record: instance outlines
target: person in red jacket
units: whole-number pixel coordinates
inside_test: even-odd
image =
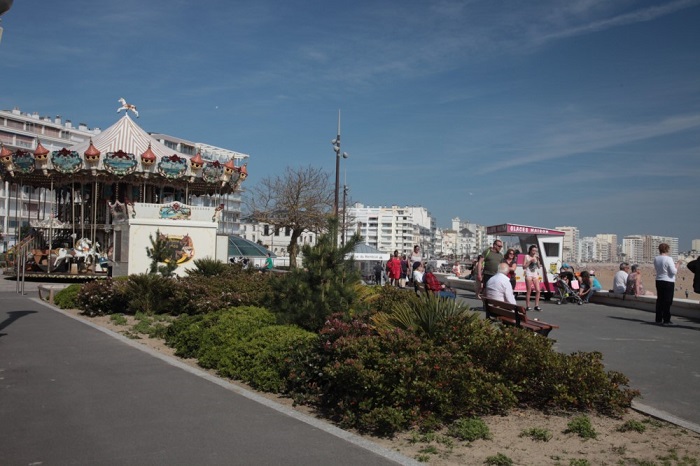
[[[426,273],[424,275],[423,279],[426,289],[435,292],[439,292],[445,290],[445,285],[440,282],[434,274],[431,266],[428,266]]]
[[[398,250],[395,250],[393,255],[387,263],[387,269],[389,277],[393,286],[399,286],[399,282],[401,274],[401,262]]]

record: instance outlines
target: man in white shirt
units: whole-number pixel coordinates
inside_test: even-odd
[[[614,277],[613,286],[613,292],[616,293],[624,294],[626,290],[626,284],[630,267],[630,265],[626,262],[620,263],[619,271],[615,273]]]
[[[509,271],[509,266],[505,263],[500,263],[498,266],[498,270],[497,274],[491,277],[488,281],[485,288],[485,293],[487,298],[509,303],[516,304],[516,303],[509,277],[507,275]]]

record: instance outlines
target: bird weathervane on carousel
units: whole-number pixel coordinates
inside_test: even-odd
[[[125,110],[125,111],[128,115],[128,111],[132,111],[136,116],[138,119],[139,115],[139,114],[135,105],[129,104],[128,104],[124,98],[121,98],[117,101],[123,105],[117,110],[118,114],[121,110]]]

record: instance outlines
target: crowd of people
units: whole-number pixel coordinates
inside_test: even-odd
[[[475,281],[476,294],[478,298],[486,297],[515,304],[516,271],[518,264],[517,257],[519,252],[510,248],[503,255],[502,251],[504,244],[500,239],[496,239],[491,246],[482,253],[473,264],[470,278]],[[435,276],[430,266],[426,266],[421,255],[420,248],[417,244],[413,249],[410,258],[395,251],[384,268],[379,262],[375,268],[375,283],[381,283],[384,275],[392,285],[402,288],[413,286],[417,291],[420,286],[432,292],[445,291],[445,286]],[[680,261],[674,262],[669,255],[670,246],[663,242],[659,247],[659,255],[654,258],[656,297],[656,323],[663,325],[672,325],[670,311],[673,300],[675,281]],[[541,280],[544,268],[538,246],[531,244],[522,263],[525,279],[525,310],[541,311],[540,300],[542,295]],[[614,276],[612,292],[626,295],[637,296],[654,295],[645,289],[641,266],[622,262]],[[588,303],[595,293],[602,290],[602,286],[595,275],[595,271],[584,270],[577,277],[567,264],[563,264],[559,274],[559,279],[564,281],[569,280],[569,285],[576,281],[575,292],[581,303]],[[686,266],[694,273],[693,288],[696,293],[700,293],[700,267],[697,258]],[[462,277],[466,274],[458,261],[452,265],[452,273],[457,277]],[[534,309],[530,306],[534,300]]]

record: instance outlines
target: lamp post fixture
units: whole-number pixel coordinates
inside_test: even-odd
[[[341,145],[340,116],[340,109],[338,115],[338,128],[337,137],[331,141],[332,146],[334,151],[336,155],[335,178],[335,187],[334,210],[335,219],[338,220],[339,216],[339,179],[340,157],[348,158],[348,154],[344,151],[341,155]]]

